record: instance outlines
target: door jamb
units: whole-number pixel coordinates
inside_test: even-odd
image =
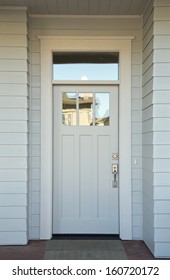
[[[119,213],[120,235],[120,239],[132,239],[132,215],[131,192],[131,41],[134,37],[127,37],[99,36],[93,37],[79,36],[73,37],[69,36],[67,37],[39,37],[41,44],[41,180],[40,203],[40,239],[50,239],[52,236],[52,53],[55,51],[101,51],[108,52],[118,51],[120,55],[119,63],[120,64],[119,108],[119,187]]]

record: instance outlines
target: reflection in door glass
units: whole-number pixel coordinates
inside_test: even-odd
[[[79,93],[79,125],[83,125],[88,126],[93,125],[93,94],[88,92],[84,92],[86,93]]]
[[[98,126],[108,126],[109,124],[110,119],[109,104],[109,93],[96,93],[95,96],[95,125]]]
[[[74,125],[76,125],[77,121],[75,120],[77,119],[76,114],[76,103],[77,97],[76,93],[75,93],[66,92],[62,93],[62,121],[63,125],[69,126]]]

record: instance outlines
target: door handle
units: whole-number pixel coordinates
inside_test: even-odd
[[[118,186],[117,178],[118,170],[118,164],[112,164],[112,171],[113,177],[112,186],[113,188],[117,188]]]

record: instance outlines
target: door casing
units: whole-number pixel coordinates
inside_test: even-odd
[[[81,36],[71,37],[73,36],[63,37],[39,37],[41,44],[41,181],[40,204],[40,239],[50,239],[52,236],[52,151],[52,85],[55,81],[52,82],[52,53],[59,51],[73,51],[77,52],[84,51],[88,51],[119,52],[119,57],[120,69],[119,74],[120,78],[119,81],[111,82],[109,84],[119,84],[119,163],[119,183],[120,189],[119,189],[120,237],[122,239],[132,239],[132,215],[131,192],[131,41],[134,37],[104,36],[106,37],[100,36],[93,37]]]

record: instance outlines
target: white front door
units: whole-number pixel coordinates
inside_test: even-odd
[[[67,86],[61,86],[55,85],[53,91],[54,99],[54,112],[53,157],[53,233],[88,234],[119,234],[118,211],[118,175],[113,175],[113,164],[118,164],[118,160],[116,156],[118,153],[118,86],[71,85]]]

